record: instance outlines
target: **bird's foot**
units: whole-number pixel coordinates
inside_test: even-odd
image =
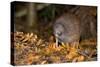
[[[74,48],[79,49],[79,42],[74,42],[70,44],[72,45],[71,46]]]

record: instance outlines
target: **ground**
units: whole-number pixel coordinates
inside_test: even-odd
[[[65,44],[63,43],[57,47],[55,46],[56,42],[55,41],[55,37],[51,35],[48,39],[50,40],[48,41],[47,42],[45,38],[45,40],[37,36],[39,35],[32,33],[14,32],[16,33],[11,33],[12,37],[11,40],[12,38],[11,43],[12,43],[11,48],[13,50],[12,57],[14,57],[12,62],[13,62],[14,65],[20,65],[35,64],[44,64],[59,63],[75,62],[88,61],[96,61],[97,59],[97,43],[96,39],[91,38],[89,39],[84,40],[79,43],[79,48],[74,47],[69,45],[70,44]]]

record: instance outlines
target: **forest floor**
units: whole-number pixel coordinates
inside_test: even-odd
[[[15,51],[11,51],[13,52],[12,55],[14,58],[14,60],[12,61],[14,64],[15,65],[20,65],[35,64],[44,64],[59,63],[75,62],[90,61],[96,61],[97,59],[97,40],[95,39],[89,38],[91,39],[84,40],[80,42],[78,48],[77,48],[73,46],[68,45],[70,44],[65,44],[63,43],[57,47],[56,48],[55,44],[56,46],[55,37],[51,35],[49,38],[49,41],[46,41],[41,38],[39,38],[36,34],[32,33],[14,32],[16,33],[12,33],[11,36],[12,34],[12,42],[11,49]]]

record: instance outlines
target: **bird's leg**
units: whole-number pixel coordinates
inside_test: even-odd
[[[73,45],[71,46],[77,49],[79,48],[79,42],[74,42],[70,44]]]
[[[69,43],[66,43],[67,48],[71,47],[69,45]]]

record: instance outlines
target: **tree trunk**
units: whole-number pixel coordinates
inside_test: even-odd
[[[28,14],[27,19],[29,29],[30,28],[36,26],[37,20],[37,15],[36,8],[36,4],[30,3],[28,5],[28,11],[27,16]]]

